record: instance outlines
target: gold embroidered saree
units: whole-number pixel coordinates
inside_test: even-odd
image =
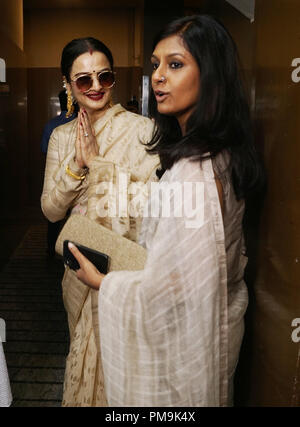
[[[129,112],[118,104],[107,111],[94,125],[95,134],[99,145],[99,155],[94,160],[84,181],[79,181],[69,176],[65,170],[68,163],[71,170],[79,176],[82,172],[74,163],[77,119],[55,129],[51,136],[48,149],[43,192],[41,199],[42,210],[47,218],[53,222],[64,218],[68,211],[85,215],[103,225],[132,240],[136,240],[141,224],[141,217],[137,215],[131,216],[124,213],[111,215],[109,210],[112,200],[111,188],[118,187],[120,181],[126,181],[128,185],[136,184],[137,189],[144,188],[141,184],[155,179],[155,172],[159,164],[158,157],[147,154],[143,145],[151,139],[154,124],[149,119]],[[63,406],[107,406],[104,387],[98,336],[97,293],[89,289],[77,279],[73,271],[66,268],[62,284],[64,304],[67,312],[70,332],[70,351],[67,358],[64,385]],[[146,191],[139,199],[139,210],[146,201]],[[129,202],[132,197],[125,191],[125,198]]]

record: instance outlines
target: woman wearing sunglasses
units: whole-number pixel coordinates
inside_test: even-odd
[[[157,130],[149,146],[160,155],[163,174],[160,181],[163,190],[168,184],[175,190],[168,193],[170,216],[144,217],[140,241],[149,251],[144,271],[111,272],[104,276],[71,244],[71,249],[81,266],[77,273],[78,277],[89,286],[99,290],[99,318],[102,359],[108,402],[110,406],[184,406],[226,406],[232,404],[234,375],[244,330],[244,315],[247,307],[248,295],[243,278],[246,261],[244,249],[242,225],[245,198],[260,181],[261,170],[253,144],[248,106],[238,71],[236,47],[231,37],[222,24],[208,16],[194,16],[180,19],[169,24],[154,42],[151,106],[150,110],[157,124]],[[156,191],[150,196],[147,212],[159,202]]]
[[[62,51],[61,67],[65,89],[68,95],[68,114],[72,114],[73,102],[78,102],[79,110],[77,119],[55,129],[51,136],[48,149],[43,191],[41,199],[42,209],[47,219],[53,222],[63,219],[68,212],[85,215],[103,225],[132,240],[136,240],[141,220],[139,212],[130,215],[112,215],[111,210],[103,208],[107,200],[111,200],[108,190],[110,185],[117,186],[121,178],[126,178],[127,190],[132,181],[144,183],[155,178],[155,173],[159,163],[158,156],[151,156],[146,152],[144,144],[151,139],[153,132],[153,124],[151,120],[127,111],[120,104],[112,105],[112,93],[115,82],[115,74],[113,68],[113,58],[109,49],[100,41],[93,38],[73,39]],[[63,401],[63,406],[106,406],[106,401],[99,355],[97,351],[91,308],[95,295],[80,282],[73,271],[66,268],[62,286],[64,302],[68,317],[70,333],[70,350],[66,365]],[[127,194],[128,202],[131,196]]]

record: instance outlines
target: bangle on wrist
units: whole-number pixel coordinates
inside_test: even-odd
[[[86,175],[86,173],[83,174],[79,176],[80,175],[77,175],[71,171],[68,164],[67,163],[66,169],[65,169],[67,174],[73,178],[79,180],[83,181],[85,179]]]

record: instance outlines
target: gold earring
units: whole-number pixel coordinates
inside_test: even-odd
[[[67,82],[65,78],[63,80],[63,86],[66,91],[67,97],[67,110],[66,117],[69,118],[74,113],[73,98],[71,91],[67,86]]]
[[[73,98],[70,90],[67,90],[67,110],[66,117],[69,118],[74,113]]]

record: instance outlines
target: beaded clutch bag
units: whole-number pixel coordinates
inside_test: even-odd
[[[67,220],[58,237],[55,249],[58,254],[63,255],[63,246],[64,240],[70,240],[74,242],[109,255],[110,259],[110,271],[131,270],[142,270],[145,264],[147,253],[145,248],[130,240],[108,229],[85,216],[73,214]]]

